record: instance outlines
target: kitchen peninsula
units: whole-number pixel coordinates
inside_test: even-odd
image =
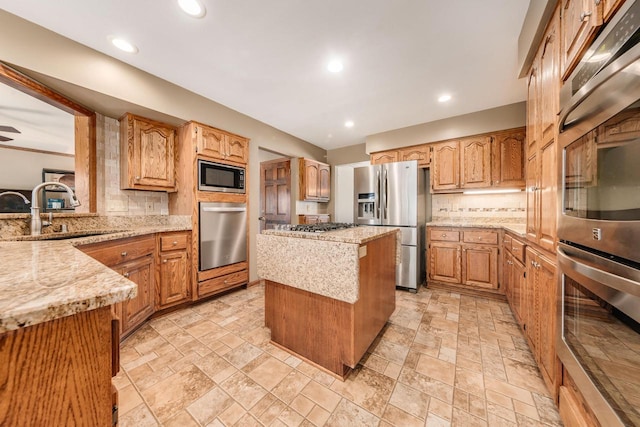
[[[355,367],[395,309],[396,265],[399,259],[399,232],[397,228],[383,227],[355,227],[319,233],[282,230],[267,230],[257,236],[257,262],[258,276],[265,280],[265,324],[271,331],[272,342],[314,363],[342,379]]]

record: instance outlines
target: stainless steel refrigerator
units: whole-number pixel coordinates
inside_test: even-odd
[[[397,162],[358,168],[354,168],[354,192],[355,200],[354,219],[357,224],[376,226],[392,226],[400,228],[402,235],[402,255],[401,262],[396,271],[396,286],[416,292],[420,284],[424,282],[425,272],[425,255],[424,248],[425,224],[427,220],[427,195],[425,191],[425,183],[428,179],[428,171],[418,168],[416,160],[404,162]]]

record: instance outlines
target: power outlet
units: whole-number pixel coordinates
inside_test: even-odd
[[[151,212],[155,209],[154,208],[153,202],[146,202],[145,208],[146,212]]]

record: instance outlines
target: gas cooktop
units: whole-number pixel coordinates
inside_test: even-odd
[[[355,227],[359,224],[351,223],[318,223],[316,224],[305,224],[295,225],[290,228],[290,232],[291,231],[313,232],[318,233],[337,230]]]

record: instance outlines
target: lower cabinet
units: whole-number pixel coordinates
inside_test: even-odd
[[[499,253],[500,231],[494,229],[428,227],[428,258],[427,262],[428,270],[428,280],[432,282],[455,285],[464,288],[488,290],[495,292],[499,292],[498,257]]]
[[[301,224],[309,224],[326,223],[330,222],[330,215],[326,214],[318,214],[314,215],[299,215],[298,218],[298,223]]]
[[[179,232],[177,233],[162,233],[157,235],[158,253],[158,273],[156,283],[156,297],[155,299],[156,309],[163,309],[192,300],[191,268],[190,245],[191,232]]]
[[[137,296],[120,304],[120,314],[121,333],[123,336],[127,335],[148,318],[154,311],[154,272],[153,253],[131,262],[113,267],[113,269],[138,285]]]
[[[198,272],[197,298],[200,298],[243,285],[248,282],[248,266],[247,262],[241,262],[209,270]]]

